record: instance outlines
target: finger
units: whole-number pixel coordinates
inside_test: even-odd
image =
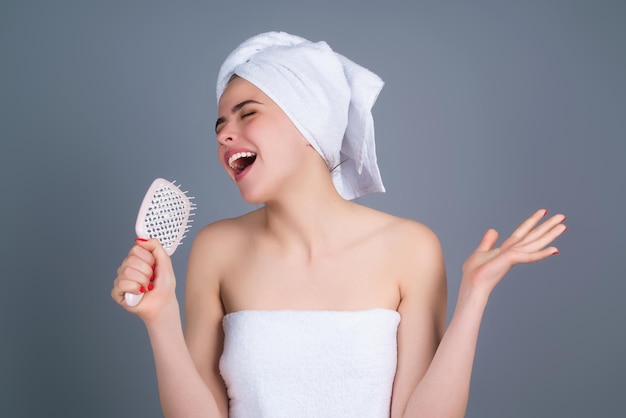
[[[138,258],[144,262],[149,265],[153,265],[155,260],[154,256],[150,250],[145,248],[140,244],[144,243],[140,241],[135,241],[135,245],[134,245],[129,252],[128,258],[134,257]]]
[[[476,250],[480,252],[485,252],[491,250],[495,245],[497,241],[498,237],[498,233],[495,229],[491,229],[487,230],[482,239]]]
[[[530,253],[535,252],[541,250],[550,244],[564,232],[568,229],[564,224],[559,223],[548,231],[546,231],[543,235],[539,236],[534,240],[520,246],[515,246],[520,250]]]
[[[121,269],[120,273],[114,282],[114,286],[118,286],[118,283],[125,281],[130,281],[138,283],[145,286],[149,283],[151,273],[148,275],[145,271],[141,271],[134,268],[130,266],[125,266]]]
[[[555,255],[559,253],[557,247],[551,246],[538,251],[533,252],[517,251],[512,251],[510,256],[510,261],[514,264],[526,264],[535,262],[540,261],[549,257]]]
[[[148,276],[152,274],[152,266],[154,262],[154,257],[150,253],[139,247],[136,248],[141,251],[145,252],[148,256],[140,257],[136,255],[130,255],[124,260],[122,264],[117,270],[118,276],[122,276],[127,273],[132,272],[134,270],[144,275]],[[131,249],[131,254],[133,251]]]
[[[554,227],[560,224],[566,220],[566,216],[562,214],[558,214],[551,217],[547,220],[528,233],[526,237],[521,242],[530,242],[538,239],[549,232],[553,230]]]
[[[148,240],[139,239],[136,241],[138,246],[142,248],[150,253],[154,260],[150,267],[152,270],[154,265],[154,273],[157,277],[159,275],[158,271],[163,271],[163,269],[172,269],[171,259],[158,239],[153,238]]]
[[[166,278],[166,283],[170,283],[170,279],[175,282],[174,274],[174,270],[172,266],[172,261],[158,239],[154,238],[148,240],[139,240],[137,244],[150,253],[154,259],[154,264],[151,266],[150,281],[160,281],[160,278]],[[147,290],[152,290],[156,286],[152,283],[148,283]]]
[[[117,302],[121,304],[125,301],[125,294],[128,293],[138,294],[146,292],[146,287],[140,283],[136,281],[126,279],[122,279],[117,281],[114,287],[111,292],[112,298]]]
[[[541,209],[537,211],[516,228],[510,236],[503,242],[502,247],[506,248],[518,242],[524,238],[539,222],[547,213],[547,209]]]

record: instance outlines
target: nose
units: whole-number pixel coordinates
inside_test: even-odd
[[[227,136],[219,134],[218,133],[216,140],[217,138],[217,142],[221,145],[228,145],[234,139],[230,136]]]
[[[233,128],[231,124],[225,124],[220,131],[216,136],[217,142],[221,145],[227,145],[232,142],[237,138],[237,134]]]
[[[228,131],[224,128],[216,135],[216,139],[219,144],[222,145],[226,145],[233,141],[233,135]]]

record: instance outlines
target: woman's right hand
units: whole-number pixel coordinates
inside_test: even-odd
[[[112,298],[129,312],[137,314],[143,321],[147,323],[158,319],[161,314],[166,311],[164,307],[177,304],[175,289],[176,282],[171,260],[157,239],[144,240],[139,238],[135,242],[128,255],[117,270],[117,274],[111,294]],[[124,293],[144,294],[142,300],[134,307],[127,306]]]

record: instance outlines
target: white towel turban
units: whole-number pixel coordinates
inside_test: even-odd
[[[233,74],[245,79],[261,90],[283,110],[302,134],[323,158],[332,173],[334,185],[341,196],[350,200],[369,193],[385,191],[377,163],[375,147],[374,124],[371,110],[384,83],[377,75],[332,50],[326,42],[311,42],[301,37],[282,32],[267,32],[248,39],[233,51],[224,62],[219,72],[216,89],[218,102]]]

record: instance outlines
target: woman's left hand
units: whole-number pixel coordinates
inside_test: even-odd
[[[567,217],[561,214],[554,215],[540,224],[541,219],[546,215],[547,211],[541,208],[519,226],[498,248],[494,248],[498,237],[498,232],[490,228],[485,234],[476,250],[463,264],[463,273],[462,286],[481,292],[488,297],[492,290],[508,271],[517,264],[536,262],[558,253],[558,249],[550,244],[568,228],[563,223]]]

